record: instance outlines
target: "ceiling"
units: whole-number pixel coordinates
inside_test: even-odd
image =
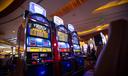
[[[74,25],[75,29],[79,32],[80,32],[91,29],[100,25],[108,23],[113,20],[121,18],[125,18],[128,19],[128,13],[127,15],[128,9],[127,4],[122,6],[120,6],[104,11],[100,13],[92,13],[95,9],[109,2],[114,1],[112,0],[87,0],[87,1],[77,8],[69,12],[62,16],[61,17],[64,21],[65,24],[67,24],[69,23]],[[17,6],[17,9],[16,9],[9,13],[5,15],[3,13],[4,16],[0,18],[0,40],[4,40],[9,41],[13,43],[16,42],[17,32],[19,26],[21,25],[22,21],[22,15],[23,13],[28,7],[29,2],[32,1],[36,3],[37,3],[45,8],[47,12],[47,16],[49,19],[51,14],[52,14],[59,9],[69,2],[69,0],[20,0],[23,1],[21,5]],[[16,7],[17,3],[13,4]]]
[[[7,15],[17,9],[22,3],[26,1],[27,0],[19,0],[21,1],[15,0],[0,0],[0,18],[3,17],[7,16]]]

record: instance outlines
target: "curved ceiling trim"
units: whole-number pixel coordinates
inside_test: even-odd
[[[7,8],[14,0],[2,0],[0,4],[0,12]]]
[[[89,30],[84,31],[80,32],[78,32],[78,34],[79,36],[86,35],[90,33],[103,30],[109,27],[109,24],[103,24],[105,25],[101,25],[96,27]]]
[[[98,13],[108,9],[122,5],[128,3],[128,0],[115,0],[117,1],[113,1],[106,4],[100,7],[95,9],[92,13]]]
[[[1,6],[0,17],[1,18],[6,16],[18,8],[22,3],[26,1],[27,0],[3,0],[2,2],[1,0],[0,6]],[[8,3],[8,7],[7,5]],[[5,7],[6,5],[6,9]],[[4,3],[3,4],[3,2],[4,2]],[[1,5],[1,4],[2,4],[3,5]],[[2,10],[2,8],[3,8],[3,9]]]

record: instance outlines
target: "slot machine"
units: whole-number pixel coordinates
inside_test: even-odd
[[[79,38],[77,32],[75,30],[73,25],[72,24],[68,24],[68,26],[67,26],[70,33],[69,34],[69,39],[72,52],[73,50],[74,59],[76,64],[74,64],[75,66],[75,70],[78,71],[83,70],[85,68],[84,63],[84,58],[85,58],[80,46]]]
[[[49,22],[47,18],[46,17],[46,12],[44,8],[43,8],[39,5],[32,2],[30,2],[29,5],[29,10],[25,12],[24,18],[25,18],[24,32],[25,36],[24,37],[24,58],[26,62],[27,68],[27,76],[51,76],[53,75],[53,71],[52,68],[53,70],[52,64],[53,60],[53,56],[51,35],[51,27]]]
[[[59,70],[61,74],[61,76],[63,76],[71,74],[72,70],[73,72],[72,57],[72,53],[70,48],[69,41],[68,37],[69,33],[68,29],[64,26],[64,22],[63,21],[60,17],[56,16],[54,16],[53,19],[53,23],[52,23],[54,27],[53,26],[54,32],[54,51],[56,52],[55,55],[55,60],[58,61],[60,68],[60,70]]]
[[[94,43],[96,48],[97,46],[97,50],[96,53],[97,57],[98,57],[103,47],[106,45],[107,41],[106,37],[105,36],[101,31],[100,33],[94,36]]]

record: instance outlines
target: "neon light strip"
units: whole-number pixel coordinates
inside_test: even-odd
[[[128,0],[119,0],[121,1],[118,0],[117,1],[113,1],[108,3],[107,4],[100,7],[94,10],[93,13],[97,13],[103,11],[103,10],[107,10],[107,9],[115,7],[121,5],[128,3]]]
[[[89,30],[84,31],[80,32],[78,32],[78,34],[79,36],[91,33],[97,31],[104,30],[102,29],[108,28],[109,24],[103,24],[105,25],[98,26]]]

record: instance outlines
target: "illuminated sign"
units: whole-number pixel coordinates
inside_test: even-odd
[[[54,23],[57,25],[64,25],[64,24],[63,20],[59,17],[58,16],[54,16],[53,19]]]
[[[74,52],[80,52],[80,50],[74,50]]]
[[[72,24],[68,24],[68,28],[71,32],[75,30]]]
[[[62,32],[58,32],[58,40],[67,42],[68,40],[68,35]]]
[[[43,48],[42,47],[41,52],[51,52],[51,48]]]
[[[80,46],[79,45],[73,45],[74,49],[78,49],[76,50],[80,49]]]
[[[40,48],[36,47],[28,47],[27,50],[27,52],[40,52]]]
[[[46,48],[42,47],[44,48],[34,47],[27,47],[27,52],[51,52],[51,48]]]
[[[30,2],[29,5],[29,11],[32,13],[37,13],[42,15],[46,17],[46,10],[44,8],[37,4],[33,2]]]

